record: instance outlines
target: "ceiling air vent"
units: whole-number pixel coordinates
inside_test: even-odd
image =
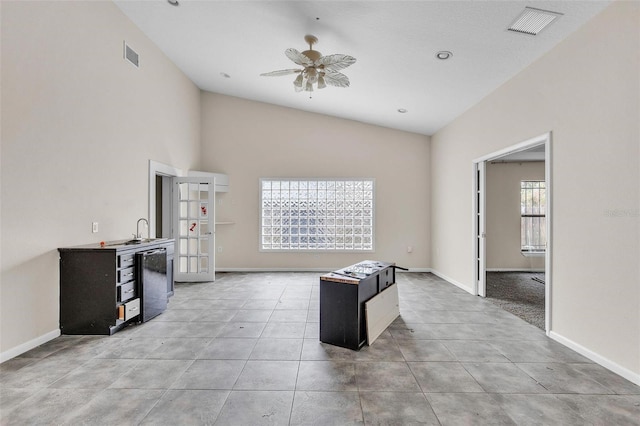
[[[137,68],[139,67],[139,57],[138,53],[133,50],[125,41],[124,44],[124,58],[132,64]]]
[[[523,12],[519,15],[508,29],[510,31],[532,35],[536,35],[562,15],[564,15],[560,13],[527,7],[526,7]]]

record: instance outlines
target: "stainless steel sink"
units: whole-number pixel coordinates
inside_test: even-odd
[[[144,243],[150,241],[147,239],[131,239],[133,240],[126,241],[125,240],[124,245],[132,245]]]
[[[127,245],[132,245],[146,243],[153,242],[165,239],[163,238],[143,238],[141,239],[133,239],[125,242],[124,244]]]
[[[145,243],[149,243],[164,240],[167,238],[143,238],[141,239],[122,240],[110,241],[104,244],[105,247],[109,247],[125,245],[136,245]]]

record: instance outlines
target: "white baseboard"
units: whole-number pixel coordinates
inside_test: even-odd
[[[527,272],[544,273],[546,269],[542,268],[543,269],[537,268],[533,269],[517,268],[486,268],[486,272]]]
[[[405,271],[398,269],[396,269],[396,273],[403,273],[407,272],[412,273],[430,273],[432,272],[431,268],[409,268],[409,271]]]
[[[430,272],[439,277],[450,283],[471,294],[474,294],[473,289],[447,276],[436,270],[432,269],[431,270]]]
[[[216,268],[216,272],[324,272],[328,272],[338,270],[343,267],[335,267],[333,268]],[[400,273],[401,272],[432,272],[431,268],[422,268],[409,268],[409,271],[405,271],[397,269],[396,272]]]
[[[636,373],[608,359],[571,340],[564,337],[553,331],[550,331],[549,337],[558,342],[566,346],[582,355],[609,370],[636,384],[640,386],[640,373]]]
[[[61,335],[60,328],[52,331],[38,337],[1,353],[0,354],[0,364],[26,352],[43,344],[60,336]]]
[[[340,269],[340,266],[335,268],[216,268],[216,272],[324,272],[328,272]]]

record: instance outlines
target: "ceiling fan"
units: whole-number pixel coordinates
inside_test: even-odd
[[[298,74],[293,83],[296,92],[305,91],[312,92],[315,84],[318,90],[324,88],[328,85],[339,87],[349,87],[350,83],[348,77],[339,71],[351,65],[356,62],[355,58],[351,56],[342,54],[336,54],[324,56],[319,52],[313,49],[313,45],[318,42],[317,36],[309,35],[305,35],[304,39],[309,45],[309,49],[302,52],[292,48],[286,50],[285,55],[295,63],[304,68],[298,69],[289,69],[281,70],[260,74],[262,76],[281,76],[293,74]]]

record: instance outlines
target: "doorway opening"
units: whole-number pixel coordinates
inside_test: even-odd
[[[155,234],[157,238],[172,238],[172,228],[171,224],[172,216],[172,197],[171,199],[172,189],[171,184],[172,180],[172,176],[161,175],[157,174],[155,177],[156,181],[156,187],[155,191],[156,195],[155,208],[156,213],[155,220]]]
[[[149,160],[149,214],[148,212],[150,234],[156,238],[173,238],[172,225],[173,212],[172,199],[172,178],[184,175],[182,171],[172,166],[151,160]]]
[[[551,183],[551,132],[542,135],[479,158],[473,161],[474,173],[474,268],[476,275],[474,288],[475,294],[489,298],[505,309],[550,333],[551,325]]]

